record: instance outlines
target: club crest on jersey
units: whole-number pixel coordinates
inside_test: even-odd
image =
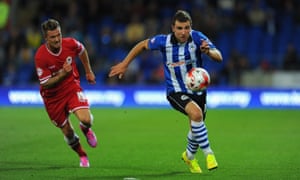
[[[73,57],[69,56],[66,58],[66,62],[69,64],[73,63],[72,62],[72,58]]]

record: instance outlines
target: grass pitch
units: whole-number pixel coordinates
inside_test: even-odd
[[[97,135],[100,145],[94,149],[89,147],[78,126],[78,121],[71,115],[72,123],[81,139],[82,144],[89,156],[91,168],[79,168],[79,157],[67,146],[59,129],[53,126],[43,108],[8,108],[0,107],[1,116],[0,137],[0,179],[44,179],[101,179],[105,180],[130,178],[135,179],[176,179],[180,180],[185,179],[226,179],[257,179],[300,179],[300,110],[208,110],[206,124],[209,131],[209,139],[219,164],[219,169],[210,172],[206,170],[204,158],[201,151],[196,155],[204,172],[200,174],[191,174],[186,166],[181,160],[181,154],[186,146],[186,136],[188,129],[188,122],[185,116],[171,109],[127,109],[119,108],[111,109],[92,108],[95,119],[93,128]]]

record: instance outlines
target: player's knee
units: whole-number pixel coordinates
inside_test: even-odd
[[[194,102],[192,101],[190,102],[186,105],[185,110],[188,115],[189,119],[194,121],[199,122],[203,120],[203,116],[201,108]]]
[[[64,138],[67,144],[71,146],[71,147],[76,146],[79,142],[79,136],[77,134],[73,134],[73,136],[65,136]]]
[[[81,122],[86,125],[91,125],[93,121],[93,117],[92,114],[81,114],[83,115],[79,115],[78,117],[80,121]]]
[[[66,123],[62,128],[61,126],[62,133],[63,131],[64,136],[70,139],[71,138],[73,138],[74,134],[74,130],[70,124],[68,123]]]
[[[199,122],[202,121],[203,117],[202,112],[200,111],[192,111],[189,113],[189,117],[191,120]]]

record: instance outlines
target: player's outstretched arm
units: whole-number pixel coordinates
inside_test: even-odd
[[[148,49],[148,39],[141,41],[134,46],[130,51],[123,61],[119,63],[116,65],[112,66],[109,75],[109,77],[117,76],[118,74],[118,78],[121,79],[126,71],[129,65],[135,58],[137,56],[144,50]]]

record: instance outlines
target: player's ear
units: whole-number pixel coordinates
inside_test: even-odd
[[[174,34],[175,30],[175,25],[173,23],[171,26],[171,30]]]

